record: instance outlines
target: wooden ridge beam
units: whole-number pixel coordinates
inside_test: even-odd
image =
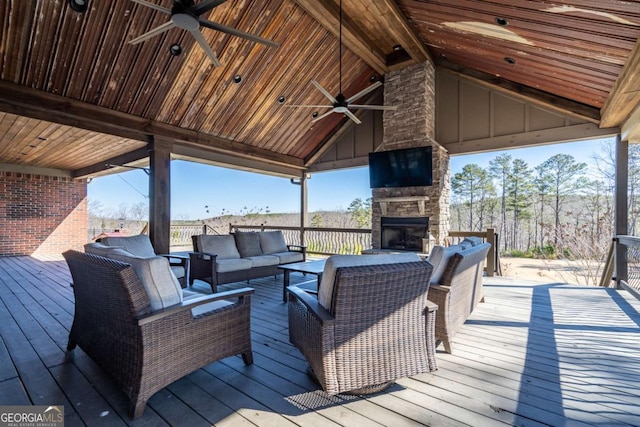
[[[436,64],[440,67],[462,77],[503,93],[520,98],[554,111],[596,124],[600,125],[600,110],[594,107],[550,94],[550,93],[516,83],[506,79],[476,70],[471,69],[454,64],[441,60]]]
[[[602,121],[601,125],[605,127],[618,126],[622,126],[635,110],[640,107],[640,37],[636,42],[628,58],[626,63],[601,111]]]
[[[304,169],[303,160],[289,155],[274,152],[257,147],[193,130],[187,129],[113,110],[84,102],[21,86],[11,82],[0,80],[0,111],[103,133],[147,142],[148,134],[167,139],[175,143],[184,143],[202,146],[239,157],[249,158],[269,163]]]
[[[353,20],[343,14],[342,32],[343,44],[346,46],[378,73],[384,74],[388,71],[385,55],[377,49],[367,37],[353,24]],[[333,0],[295,0],[296,3],[323,27],[337,38],[339,35],[339,7]]]
[[[369,12],[379,20],[380,28],[384,28],[397,44],[401,45],[412,59],[393,65],[387,65],[387,53],[381,51],[358,27],[354,22],[358,21],[352,17],[346,16],[343,12],[343,41],[346,46],[378,73],[384,74],[393,69],[402,68],[412,64],[431,60],[428,52],[418,37],[411,28],[404,15],[393,0],[377,0],[369,5]],[[297,4],[332,34],[338,38],[339,32],[339,6],[333,0],[294,0]]]

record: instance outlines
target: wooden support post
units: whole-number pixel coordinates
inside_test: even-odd
[[[150,199],[149,206],[149,237],[156,253],[165,254],[169,254],[170,248],[170,163],[172,144],[156,141],[152,135],[148,135],[148,140],[149,158],[150,162],[149,195]]]
[[[615,205],[615,234],[619,236],[628,234],[628,141],[623,141],[619,135],[616,136],[616,162]],[[615,276],[617,288],[620,288],[620,281],[627,281],[626,246],[618,243],[615,247]]]
[[[305,240],[305,229],[308,224],[308,192],[307,179],[311,177],[306,172],[302,172],[300,180],[300,199],[301,203],[300,210],[301,214],[300,219],[300,245],[306,245]]]
[[[486,241],[492,245],[492,246],[487,255],[486,270],[488,277],[493,277],[495,273],[496,259],[496,251],[499,249],[496,247],[495,230],[494,228],[488,228],[486,232]]]

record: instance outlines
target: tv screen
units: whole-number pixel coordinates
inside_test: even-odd
[[[432,186],[432,146],[420,147],[369,153],[369,162],[370,188],[396,187],[427,186]]]

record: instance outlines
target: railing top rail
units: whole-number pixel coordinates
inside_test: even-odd
[[[627,235],[618,235],[614,238],[621,244],[628,246],[632,246],[636,247],[640,246],[640,237],[633,236]]]
[[[328,227],[304,227],[305,232],[306,231],[333,232],[354,233],[362,233],[364,234],[371,233],[372,230],[369,228],[350,228]],[[267,229],[290,230],[300,230],[300,226],[290,226],[264,225],[250,225],[234,224],[230,224],[230,228],[258,229]]]

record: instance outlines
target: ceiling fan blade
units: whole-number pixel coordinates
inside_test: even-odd
[[[212,62],[216,67],[220,67],[221,65],[218,59],[213,51],[205,39],[202,35],[199,30],[194,30],[190,32],[194,38],[198,43],[203,50],[209,57]]]
[[[333,113],[333,110],[331,110],[315,118],[311,121],[313,123],[318,121],[328,116]]]
[[[311,80],[312,84],[333,103],[337,103],[337,100],[327,91],[316,81],[315,80]]]
[[[391,106],[371,105],[359,105],[349,104],[349,108],[358,109],[379,110],[387,110],[392,111],[397,109],[397,106]]]
[[[176,26],[172,21],[167,21],[167,22],[129,41],[128,43],[134,45],[144,41],[162,33]]]
[[[367,88],[357,93],[346,100],[347,104],[348,103],[352,102],[358,99],[376,89],[382,85],[383,84],[379,81],[378,81],[373,84]]]
[[[191,8],[191,12],[198,16],[206,12],[211,10],[220,5],[226,2],[226,0],[203,0],[196,4]]]
[[[171,14],[171,10],[169,9],[144,0],[130,0],[133,2],[142,5],[146,7],[151,8],[169,15]]]
[[[333,108],[333,106],[329,105],[306,105],[288,104],[284,104],[281,106],[288,107],[293,107],[312,108]]]
[[[240,30],[207,20],[200,18],[198,20],[201,26],[243,38],[259,43],[267,45],[273,47],[279,47],[279,43],[257,36],[250,34]]]
[[[353,113],[348,110],[343,113],[357,124],[361,124],[362,123]]]

